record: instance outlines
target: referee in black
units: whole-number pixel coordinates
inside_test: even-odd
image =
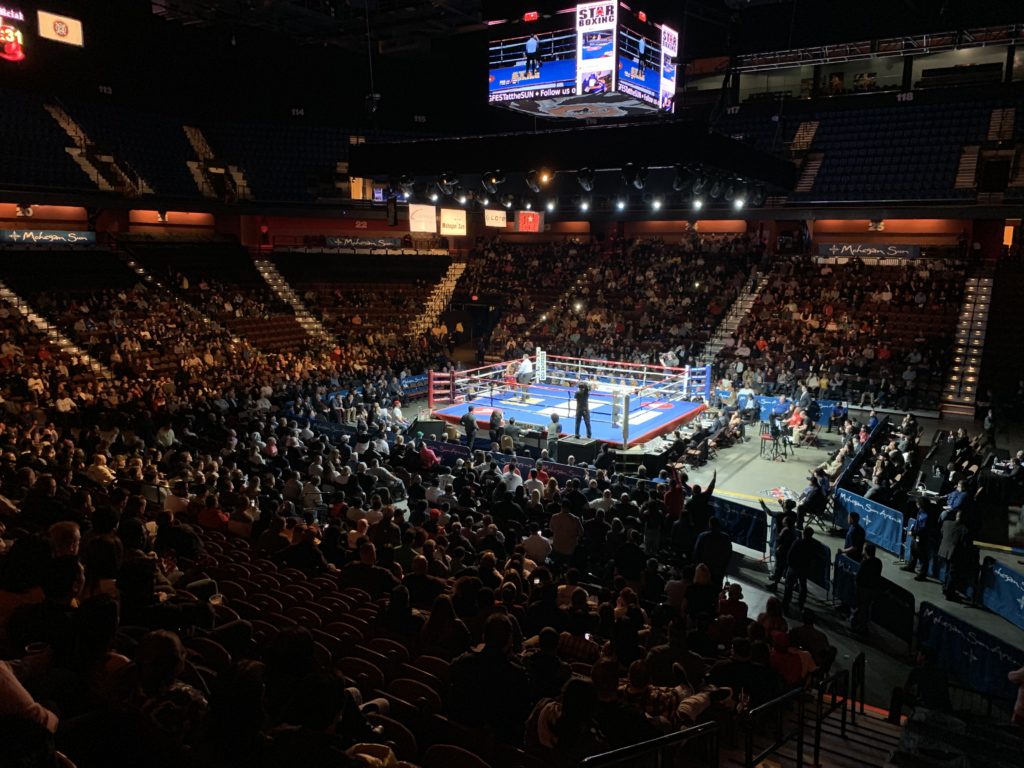
[[[471,404],[466,412],[459,420],[465,430],[467,447],[472,450],[474,445],[476,432],[478,427],[474,412],[474,408]]]
[[[582,418],[586,426],[587,438],[591,439],[591,423],[589,405],[589,398],[590,390],[587,383],[580,381],[574,396],[576,401],[575,416],[575,423],[574,438],[580,438],[580,424]]]

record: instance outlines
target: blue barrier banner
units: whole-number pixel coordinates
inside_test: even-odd
[[[729,535],[733,543],[740,545],[759,552],[764,552],[767,544],[767,516],[760,507],[751,507],[729,500],[718,497],[714,497],[712,502],[714,506],[714,516],[721,522],[723,531]]]
[[[460,443],[426,440],[427,444],[437,453],[443,465],[450,467],[454,467],[456,460],[460,458],[467,461],[471,458],[471,451],[465,446]],[[544,461],[544,468],[548,475],[557,479],[560,485],[564,485],[567,479],[583,479],[586,475],[586,471],[582,467],[555,463],[550,461]],[[536,465],[535,460],[528,456],[504,454],[500,453],[490,453],[491,459],[497,463],[499,467],[503,467],[515,458],[518,466],[525,479],[528,471]]]
[[[809,581],[823,588],[827,595],[831,590],[832,558],[832,550],[828,545],[818,542],[819,548],[808,577]]]
[[[1008,644],[927,602],[922,602],[919,613],[917,637],[919,644],[935,651],[937,664],[949,674],[950,678],[977,690],[1011,699],[1017,696],[1017,686],[1009,682],[1007,677],[1010,672],[1024,667],[1024,650]]]
[[[856,577],[860,567],[858,562],[842,554],[837,554],[835,560],[834,576],[832,587],[832,594],[834,599],[849,607],[854,606],[856,594]]]
[[[842,511],[842,527],[846,527],[846,516],[853,511],[860,515],[860,523],[865,530],[867,540],[884,550],[899,556],[902,550],[903,528],[903,514],[876,502],[864,498],[845,489],[840,489],[835,495],[835,506]]]
[[[1024,574],[1008,567],[990,557],[986,557],[983,563],[981,578],[982,592],[982,602],[988,609],[1024,630]]]

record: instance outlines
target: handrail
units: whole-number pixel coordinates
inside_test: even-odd
[[[980,698],[985,703],[986,709],[986,717],[991,718],[996,704],[1000,704],[1005,707],[1006,713],[1012,711],[1015,701],[1014,697],[1003,696],[999,694],[988,691],[982,691],[964,684],[953,681],[948,681],[948,687],[951,693],[955,690],[964,693],[970,694]],[[958,709],[954,704],[954,710]]]
[[[850,672],[850,722],[856,724],[857,703],[859,700],[859,711],[862,716],[865,712],[866,684],[866,655],[862,651],[854,660]]]
[[[628,761],[632,762],[641,755],[657,752],[657,766],[662,764],[662,750],[668,747],[680,746],[696,738],[707,736],[711,737],[709,741],[708,768],[719,768],[719,741],[718,737],[719,725],[713,722],[708,722],[642,742],[588,757],[580,763],[579,768],[604,768],[604,766],[616,765]]]
[[[818,690],[816,707],[813,757],[815,766],[819,765],[821,738],[823,722],[834,712],[838,705],[841,709],[841,736],[846,739],[847,721],[847,710],[849,698],[850,674],[848,670],[841,670],[824,678],[818,685]],[[827,693],[831,695],[831,701],[827,711],[824,711],[824,698]]]
[[[805,690],[800,686],[746,713],[742,720],[745,736],[745,768],[754,768],[768,757],[777,752],[787,743],[795,737],[797,743],[796,756],[796,768],[803,768],[805,703]],[[753,751],[753,741],[755,721],[763,714],[774,711],[776,718],[776,730],[774,743],[755,755]],[[784,734],[783,728],[786,703],[795,699],[797,703],[797,716],[794,730]]]

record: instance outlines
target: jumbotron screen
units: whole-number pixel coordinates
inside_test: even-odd
[[[606,0],[579,4],[554,11],[525,10],[517,18],[492,20],[489,47],[488,94],[489,103],[539,116],[580,118],[611,117],[674,111],[679,33],[670,27],[650,21],[644,11]]]

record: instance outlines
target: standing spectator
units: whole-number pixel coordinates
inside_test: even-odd
[[[876,546],[872,543],[867,543],[864,548],[864,556],[856,577],[856,603],[851,622],[852,629],[860,634],[867,634],[870,619],[872,606],[881,592],[883,584],[882,573],[882,562],[876,555]]]
[[[850,512],[848,518],[849,526],[847,530],[844,545],[840,550],[841,553],[857,561],[861,560],[863,553],[866,534],[863,528],[860,524],[860,515],[856,512]]]
[[[694,562],[699,563],[705,563],[710,570],[713,584],[717,592],[721,590],[732,554],[732,544],[728,535],[722,531],[720,521],[712,516],[708,521],[708,529],[697,537],[694,553]]]
[[[550,517],[549,526],[552,532],[552,556],[567,561],[571,561],[575,555],[576,549],[584,534],[582,522],[576,515],[572,514],[570,505],[568,501],[563,501],[559,511]]]
[[[804,529],[802,538],[794,543],[790,549],[787,557],[786,572],[786,583],[782,605],[784,609],[788,608],[795,589],[799,589],[798,608],[802,611],[806,601],[807,589],[807,580],[819,549],[818,545],[814,538],[814,533],[812,527],[808,526]]]

